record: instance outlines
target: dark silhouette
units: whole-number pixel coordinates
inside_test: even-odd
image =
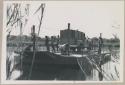
[[[45,44],[47,51],[50,51],[49,44],[49,37],[47,36],[45,36]]]
[[[60,38],[59,40],[59,36],[58,34],[56,45],[57,53],[59,50],[59,44]]]
[[[99,73],[99,80],[102,81],[103,79],[103,77],[101,65],[100,63],[99,67],[101,70]]]
[[[65,45],[65,50],[67,55],[70,55],[69,51],[70,49],[70,47],[68,43]]]
[[[35,26],[34,24],[31,30],[33,32],[31,33],[32,39],[31,39],[33,43],[33,51],[37,50],[35,49],[36,37],[35,30]]]
[[[102,34],[100,33],[99,41],[99,45],[98,54],[101,54],[101,51],[103,44]]]
[[[55,47],[54,42],[54,38],[55,37],[51,36],[51,42],[52,52],[55,52]]]
[[[100,58],[99,67],[101,70],[99,73],[99,80],[102,81],[103,79],[102,71],[101,64],[101,54],[103,43],[102,34],[100,32],[99,42],[99,46],[98,53],[100,56],[99,55]]]

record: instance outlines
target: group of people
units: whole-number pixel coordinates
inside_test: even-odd
[[[66,48],[62,50],[65,52],[68,52],[69,55],[69,48],[71,50],[75,48],[70,47],[68,43],[64,45],[64,46],[60,48],[59,45],[60,41],[59,34],[57,37],[51,36],[52,37],[46,36],[45,37],[45,44],[47,51],[51,52],[49,51],[54,52],[59,52],[59,48],[61,52],[61,48]],[[77,51],[81,52],[83,48],[84,49],[87,48],[85,49],[90,50],[91,50],[95,49],[94,42],[92,39],[88,38],[86,38],[82,44],[80,44],[76,47],[74,47],[78,50]],[[101,33],[100,36],[98,40],[98,53],[100,54],[101,53],[101,49],[103,44],[103,39],[102,41]]]
[[[45,36],[45,44],[47,51],[58,52],[59,50],[59,35],[57,38],[53,36],[52,35],[50,39],[48,36]]]

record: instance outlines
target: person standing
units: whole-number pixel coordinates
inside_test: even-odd
[[[54,40],[54,38],[55,37],[51,36],[51,42],[52,52],[55,52]]]
[[[59,50],[59,36],[58,34],[56,45],[57,53]]]
[[[99,42],[98,40],[99,43],[98,54],[101,54],[103,43],[102,34],[100,32]]]
[[[49,37],[47,36],[45,36],[45,44],[47,51],[50,51],[49,44]]]

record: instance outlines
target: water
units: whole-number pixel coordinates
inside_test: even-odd
[[[103,81],[116,81],[120,80],[119,70],[120,64],[119,48],[116,48],[112,50],[112,52],[108,50],[106,49],[107,48],[103,49],[104,54],[105,52],[109,52],[112,53],[111,60],[111,61],[103,65],[102,64],[103,73],[104,77],[103,75]],[[83,77],[85,77],[84,73],[80,70],[66,69],[67,70],[62,70],[59,75],[61,77],[56,78],[55,76],[55,80],[80,80],[95,81],[99,81],[99,78],[98,71],[95,69],[94,68],[89,76],[86,76],[86,78]],[[15,69],[11,74],[9,78],[7,79],[13,80],[17,79],[23,72],[18,69]],[[13,59],[12,55],[13,57],[13,53],[16,49],[17,51],[17,47],[8,47],[7,50],[7,58],[10,58],[11,61]],[[44,46],[43,48],[38,48],[42,50],[46,50]],[[12,63],[13,65],[15,64],[13,63]],[[13,67],[14,66],[10,67],[13,68]]]

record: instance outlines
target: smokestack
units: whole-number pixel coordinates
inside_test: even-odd
[[[70,30],[70,23],[68,23],[68,30]]]
[[[100,33],[100,38],[102,38],[102,33]]]
[[[35,26],[34,24],[31,30],[31,33],[35,33]]]

